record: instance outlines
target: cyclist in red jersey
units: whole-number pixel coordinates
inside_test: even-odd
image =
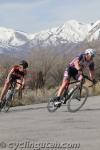
[[[28,68],[28,64],[27,61],[23,60],[18,64],[20,65],[17,65],[13,66],[8,75],[4,85],[3,89],[1,93],[0,100],[0,107],[2,104],[2,102],[6,93],[7,93],[7,91],[9,88],[11,82],[13,81],[17,81],[18,83],[16,85],[16,91],[19,90],[19,89],[24,87],[25,83],[25,75],[27,74],[27,70],[26,69]]]
[[[65,71],[64,73],[64,77],[61,85],[58,91],[57,96],[55,99],[58,101],[54,104],[58,105],[61,104],[61,100],[60,97],[63,92],[66,86],[67,88],[70,82],[71,77],[72,77],[77,80],[81,81],[83,78],[82,74],[84,69],[88,67],[89,71],[89,74],[91,81],[92,79],[94,84],[96,82],[94,78],[95,74],[94,64],[93,59],[95,56],[96,52],[95,50],[90,48],[91,49],[87,49],[86,48],[85,53],[82,54],[74,59],[73,60],[68,66]]]

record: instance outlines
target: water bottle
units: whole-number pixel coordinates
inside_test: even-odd
[[[75,88],[71,88],[68,93],[69,96],[71,93],[74,89]]]

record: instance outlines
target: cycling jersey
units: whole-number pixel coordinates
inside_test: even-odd
[[[12,67],[13,71],[13,72],[10,77],[10,78],[14,80],[19,79],[19,80],[24,77],[27,73],[25,69],[22,71],[20,71],[20,66],[16,65]]]
[[[72,76],[75,80],[77,76],[78,78],[78,71],[76,67],[75,66],[75,62],[78,61],[79,61],[79,63],[81,67],[82,70],[88,67],[90,70],[94,70],[94,64],[93,60],[89,61],[86,60],[85,55],[86,54],[82,54],[78,56],[70,62],[68,66],[65,70],[64,75],[64,80],[70,80],[70,79]]]
[[[81,67],[81,69],[83,69],[87,67],[89,67],[90,70],[94,70],[94,64],[93,60],[89,61],[86,61],[85,54],[82,54],[80,55],[71,61],[69,64],[70,67],[74,67],[75,69],[75,62],[78,60]]]

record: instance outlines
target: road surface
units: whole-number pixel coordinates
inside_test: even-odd
[[[82,109],[76,113],[71,113],[67,111],[67,109],[66,105],[62,107],[54,113],[49,113],[46,108],[46,104],[39,104],[13,108],[10,109],[8,113],[2,112],[0,114],[0,150],[50,150],[72,150],[76,149],[83,150],[99,150],[100,148],[100,96],[93,96],[95,97],[90,97]]]

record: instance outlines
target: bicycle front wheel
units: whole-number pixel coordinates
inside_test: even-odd
[[[9,112],[8,111],[11,106],[13,97],[13,94],[10,93],[13,91],[10,91],[9,94],[7,93],[8,94],[5,101],[4,106],[3,108],[5,112]]]
[[[9,110],[12,103],[12,100],[6,100],[5,104],[3,108],[5,112],[9,112],[7,111]]]
[[[72,93],[72,94],[69,100],[68,101],[68,105],[67,105],[69,113],[70,112],[76,112],[82,108],[82,107],[85,103],[87,99],[88,95],[88,89],[84,86],[81,87],[83,88],[77,87],[76,87]]]

